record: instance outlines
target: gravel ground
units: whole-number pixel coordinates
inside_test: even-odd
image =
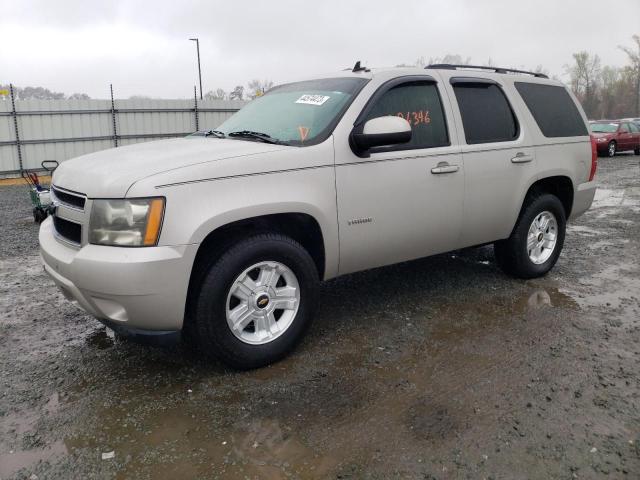
[[[289,358],[269,368],[243,373],[204,363],[181,349],[154,349],[122,341],[64,300],[43,272],[37,254],[37,229],[30,215],[28,195],[24,187],[0,187],[0,478],[65,478],[171,479],[180,478],[421,478],[640,478],[640,214],[639,157],[623,155],[600,160],[600,189],[592,209],[569,227],[564,251],[555,269],[547,277],[523,282],[505,277],[495,266],[491,248],[468,250],[348,276],[323,284],[318,318],[300,348]]]

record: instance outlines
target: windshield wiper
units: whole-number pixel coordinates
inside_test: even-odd
[[[258,140],[266,143],[284,145],[288,145],[288,143],[282,141],[274,138],[269,135],[264,133],[246,130],[231,132],[227,135],[229,137],[250,138]]]
[[[209,130],[204,132],[204,136],[206,137],[211,135],[216,137],[217,138],[226,138],[226,136],[224,132],[217,130]]]

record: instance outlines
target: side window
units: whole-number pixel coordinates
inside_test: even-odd
[[[377,99],[367,114],[365,121],[375,118],[389,115],[402,117],[408,121],[412,128],[412,138],[410,142],[390,148],[394,150],[428,148],[449,145],[449,141],[444,112],[436,84],[423,82],[414,82],[399,85],[390,89]],[[378,151],[390,150],[386,147],[381,147]]]
[[[619,132],[624,133],[629,133],[630,129],[629,131],[628,124],[626,123],[622,123],[619,128]]]
[[[474,83],[465,81],[464,83],[453,83],[454,90],[461,115],[467,144],[477,144],[510,141],[516,139],[519,133],[519,126],[512,109],[503,91],[498,85],[491,83]]]
[[[632,133],[636,133],[640,132],[640,128],[634,123],[630,123],[628,124]]]
[[[526,82],[515,82],[515,86],[535,120],[544,136],[549,138],[558,137],[586,136],[588,133],[585,123],[574,102],[564,87]]]

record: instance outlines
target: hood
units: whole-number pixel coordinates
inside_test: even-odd
[[[137,181],[152,175],[193,165],[231,158],[248,156],[280,150],[287,147],[251,141],[223,139],[207,137],[190,137],[148,142],[100,151],[71,159],[62,163],[55,171],[53,177],[53,185],[84,194],[91,198],[115,198],[124,197],[131,185]]]

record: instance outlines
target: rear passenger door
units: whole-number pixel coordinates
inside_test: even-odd
[[[525,128],[516,114],[507,94],[508,89],[513,87],[489,78],[451,75],[448,83],[457,106],[454,110],[461,133],[462,152],[465,168],[465,192],[462,235],[462,241],[465,246],[477,245],[508,237],[518,216],[524,194],[535,178],[536,172],[535,150]]]

